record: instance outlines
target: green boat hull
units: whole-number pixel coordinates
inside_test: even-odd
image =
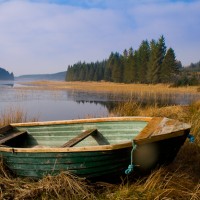
[[[0,129],[0,146],[0,154],[6,166],[14,173],[18,176],[30,177],[38,179],[48,175],[56,175],[63,171],[67,171],[78,176],[93,179],[100,179],[103,177],[118,177],[125,175],[125,171],[130,164],[134,164],[136,172],[148,171],[156,166],[172,162],[186,138],[189,132],[190,127],[186,124],[177,123],[172,120],[171,121],[166,118],[146,118],[122,117],[120,118],[106,118],[79,120],[75,120],[55,122],[12,124],[9,126]],[[84,130],[99,130],[94,134]],[[66,142],[71,140],[70,145],[75,141],[73,146],[67,146]],[[134,145],[138,145],[135,151],[132,150]],[[168,133],[172,128],[175,131]],[[87,133],[86,137],[82,137],[82,136]],[[166,122],[167,127],[163,126]],[[175,123],[176,127],[171,126]],[[162,127],[165,131],[163,134]]]
[[[81,177],[92,178],[104,176],[109,175],[114,175],[118,176],[123,174],[126,168],[130,162],[130,154],[131,148],[127,148],[123,149],[109,151],[89,152],[78,152],[70,153],[66,152],[56,153],[57,152],[51,153],[13,153],[13,154],[5,152],[1,154],[5,159],[6,164],[13,172],[19,176],[23,176],[36,178],[40,178],[46,175],[56,175],[63,171],[68,171]]]

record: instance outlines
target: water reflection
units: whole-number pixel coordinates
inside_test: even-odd
[[[160,106],[165,105],[173,105],[180,104],[182,105],[189,104],[193,101],[200,99],[200,94],[190,95],[192,94],[169,94],[165,95],[161,94],[156,94],[158,95],[148,93],[140,95],[133,93],[130,95],[123,93],[119,94],[113,93],[104,93],[90,92],[70,90],[69,91],[63,90],[37,90],[29,88],[30,89],[20,89],[18,82],[14,87],[9,85],[0,86],[0,115],[7,107],[19,107],[23,108],[26,113],[31,117],[39,118],[40,121],[47,120],[57,120],[72,119],[90,117],[101,117],[108,116],[112,111],[120,102],[124,102],[131,101],[137,102],[141,105],[156,105]]]
[[[148,93],[144,93],[141,95],[132,92],[132,94],[122,93],[105,93],[101,92],[101,93],[78,91],[67,91],[67,95],[69,99],[78,102],[87,102],[94,103],[94,102],[105,105],[104,101],[105,102],[113,102],[111,103],[122,102],[133,101],[145,106],[148,105],[155,105],[155,104],[159,106],[174,105],[187,105],[191,103],[200,99],[200,94],[191,94],[187,93],[181,94],[172,94],[167,94],[159,93],[161,94]]]
[[[5,81],[0,80],[0,88],[5,86],[6,87],[13,87],[14,85],[14,81],[7,80],[9,81],[5,80]]]

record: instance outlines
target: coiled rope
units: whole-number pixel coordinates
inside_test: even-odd
[[[125,171],[125,174],[128,175],[132,172],[135,166],[133,163],[133,152],[136,150],[137,146],[134,142],[133,140],[132,147],[133,145],[131,152],[131,163]]]
[[[187,136],[190,142],[190,143],[194,143],[195,139],[195,137],[193,135],[189,134],[187,135],[189,136]]]

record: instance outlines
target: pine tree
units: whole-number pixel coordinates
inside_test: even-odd
[[[123,65],[124,69],[123,76],[123,82],[127,83],[131,83],[132,78],[131,75],[132,71],[131,73],[131,68],[130,57],[129,57],[125,59],[124,57],[123,61]]]
[[[136,76],[136,57],[135,53],[134,53],[132,48],[130,48],[129,51],[128,57],[124,65],[124,77],[123,79],[125,83],[131,83],[135,82]]]
[[[162,82],[167,82],[171,81],[173,77],[177,74],[181,67],[182,66],[180,62],[176,61],[175,56],[174,50],[170,48],[166,52],[165,39],[163,35],[156,41],[152,39],[149,43],[147,40],[142,41],[140,46],[138,50],[133,51],[132,47],[127,50],[125,49],[121,56],[118,52],[110,54],[109,59],[101,62],[90,63],[80,62],[68,67],[66,78],[66,80],[71,81],[78,81],[76,80],[88,81],[92,80],[99,81],[101,80],[117,82],[134,83],[152,83],[154,84]]]
[[[139,48],[138,53],[138,81],[141,83],[146,83],[147,81],[147,73],[149,58],[150,54],[150,50],[149,43],[146,39],[144,42],[143,40]]]
[[[112,81],[115,82],[121,82],[123,77],[123,71],[122,64],[121,60],[122,60],[120,55],[118,54],[120,53],[115,53],[110,62],[112,71]]]
[[[151,50],[149,63],[148,70],[148,74],[147,76],[148,82],[153,83],[153,84],[161,82],[161,69],[162,63],[166,53],[166,49],[164,36],[161,36],[157,43],[155,40],[152,40],[150,44]]]
[[[128,53],[129,58],[131,56],[133,56],[134,52],[132,47],[130,47]]]
[[[150,45],[150,55],[148,65],[147,75],[147,79],[148,83],[153,83],[154,71],[155,66],[156,68],[155,64],[156,66],[156,61],[157,49],[157,45],[155,40],[151,40]]]
[[[161,72],[161,76],[162,82],[167,83],[172,82],[174,76],[179,73],[178,63],[177,63],[174,51],[172,48],[170,48],[168,49],[162,64]]]
[[[125,49],[123,53],[124,60],[125,59],[129,58],[128,57],[128,51]]]

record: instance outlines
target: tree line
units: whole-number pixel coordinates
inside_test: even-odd
[[[200,61],[196,63],[192,63],[188,66],[184,68],[184,71],[191,72],[200,72]]]
[[[180,75],[173,84],[173,86],[183,86],[188,85],[192,86],[196,85],[200,85],[200,61],[196,63],[191,63],[189,66],[181,68]]]
[[[6,70],[2,68],[0,68],[0,80],[14,80],[14,74],[12,73],[10,73]]]
[[[171,48],[167,49],[164,36],[163,35],[157,40],[152,39],[150,42],[147,40],[143,40],[137,50],[133,50],[133,48],[125,49],[122,54],[116,52],[112,52],[109,57],[109,58],[100,62],[99,61],[90,63],[80,62],[77,63],[68,67],[66,75],[66,81],[101,81],[101,80],[114,82],[133,83],[150,83],[154,84],[159,83],[170,83],[175,81],[179,73],[181,66],[182,68],[181,62],[176,60],[175,51]]]

